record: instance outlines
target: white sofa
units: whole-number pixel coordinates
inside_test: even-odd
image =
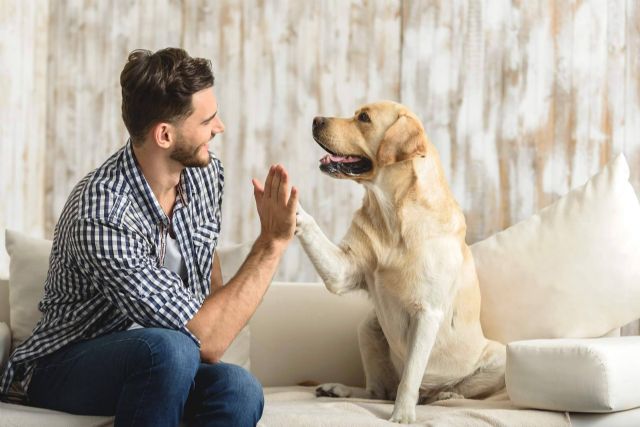
[[[393,403],[362,400],[315,398],[314,387],[296,386],[303,381],[330,382],[337,381],[355,385],[364,383],[356,336],[356,325],[370,307],[364,295],[354,295],[339,297],[329,294],[321,283],[276,283],[272,285],[250,325],[250,355],[251,370],[265,386],[266,406],[260,426],[380,426],[393,424],[386,421],[391,413]],[[505,393],[488,401],[454,400],[427,406],[419,406],[417,412],[417,425],[489,425],[550,426],[559,425],[616,427],[640,425],[640,409],[604,414],[582,414],[529,410],[510,403]],[[40,427],[113,426],[113,418],[80,416],[0,402],[0,426]],[[8,282],[0,279],[0,322],[9,323],[7,298]]]
[[[640,316],[640,204],[628,181],[629,170],[624,158],[619,157],[589,181],[529,219],[472,246],[483,297],[481,320],[486,336],[507,344],[506,391],[483,401],[456,399],[417,407],[417,425],[467,426],[486,425],[523,426],[640,426],[640,365],[640,337],[589,338],[617,334],[619,327]],[[226,353],[225,360],[248,367],[265,386],[266,406],[260,426],[388,426],[393,402],[352,399],[315,398],[314,388],[297,385],[303,382],[340,382],[356,386],[364,384],[356,334],[357,324],[371,307],[363,294],[336,296],[326,291],[321,283],[273,283],[250,323]],[[7,232],[7,249],[11,257],[10,282],[0,279],[0,367],[7,358],[12,336],[24,339],[37,319],[36,307],[46,272],[49,243]],[[89,426],[112,425],[112,418],[77,416],[0,402],[0,426]],[[237,270],[246,246],[219,250],[224,280]]]

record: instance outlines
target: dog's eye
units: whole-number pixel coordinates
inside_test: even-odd
[[[358,116],[358,120],[361,122],[367,123],[371,123],[371,120],[369,116],[366,112],[361,112]]]

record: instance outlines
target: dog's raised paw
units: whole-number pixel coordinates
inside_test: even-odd
[[[328,384],[323,384],[317,387],[315,391],[316,393],[316,397],[351,397],[351,392],[350,388],[341,384],[333,383],[326,383]]]
[[[314,223],[313,217],[306,212],[298,202],[296,214],[296,226],[295,235],[299,235],[312,224]]]

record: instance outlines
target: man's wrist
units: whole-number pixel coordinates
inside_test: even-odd
[[[279,257],[283,254],[287,247],[290,241],[285,240],[277,239],[260,234],[256,240],[254,244],[254,249],[267,255]]]

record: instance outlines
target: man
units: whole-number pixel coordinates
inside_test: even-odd
[[[169,48],[153,53],[143,50],[132,51],[121,75],[123,119],[131,137],[126,145],[78,183],[69,197],[56,227],[44,297],[39,306],[44,315],[30,338],[14,351],[1,384],[2,393],[21,388],[32,405],[79,414],[115,415],[115,425],[158,426],[177,426],[182,418],[194,425],[219,426],[255,425],[263,412],[262,386],[243,368],[220,362],[221,356],[254,312],[267,289],[281,257],[294,234],[297,190],[289,187],[288,174],[281,165],[271,166],[264,185],[254,178],[254,194],[262,229],[241,269],[222,287],[220,265],[215,250],[220,230],[223,172],[220,161],[209,153],[209,141],[224,130],[213,89],[214,79],[209,61],[190,57],[184,50]]]

